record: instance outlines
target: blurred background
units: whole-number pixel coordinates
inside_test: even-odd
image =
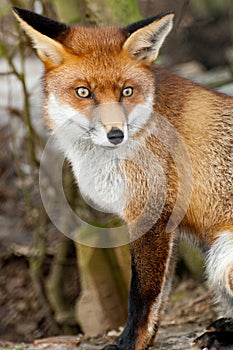
[[[41,106],[43,98],[40,82],[43,71],[42,65],[31,48],[28,40],[19,28],[10,10],[11,6],[18,6],[70,24],[97,25],[109,23],[126,24],[170,10],[175,10],[175,27],[162,49],[159,62],[172,71],[215,89],[233,94],[233,0],[71,0],[67,1],[61,0],[0,0],[0,250],[0,339],[15,341],[27,341],[52,335],[84,333],[88,336],[95,336],[124,325],[127,314],[127,299],[130,275],[128,246],[111,249],[97,249],[83,246],[70,240],[59,232],[49,220],[41,202],[38,180],[40,158],[48,136],[43,123]],[[107,227],[118,222],[117,218],[105,216],[94,211],[84,202],[76,189],[69,167],[65,163],[64,168],[63,180],[66,196],[71,206],[79,211],[88,222]],[[181,243],[180,254],[174,286],[188,279],[193,281],[193,288],[202,282],[203,261],[198,252]],[[174,288],[174,303],[178,298]]]

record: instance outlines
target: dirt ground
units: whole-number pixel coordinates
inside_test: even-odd
[[[100,349],[105,344],[113,341],[116,336],[120,332],[114,330],[103,336],[95,339],[86,339],[83,335],[71,336],[64,336],[52,337],[47,323],[42,310],[40,309],[31,284],[27,263],[25,258],[13,255],[5,259],[1,259],[0,296],[0,349],[18,350],[29,349],[33,350],[40,349],[54,349],[58,350],[78,348],[88,350]],[[217,307],[213,305],[211,296],[203,283],[187,277],[180,281],[174,289],[171,298],[155,343],[151,349],[170,350],[174,349],[178,350],[192,350],[192,340],[201,333],[207,325],[217,317]]]

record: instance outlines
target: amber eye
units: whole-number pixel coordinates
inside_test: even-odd
[[[89,98],[91,97],[91,93],[89,89],[85,87],[77,87],[75,90],[76,95],[81,98]]]
[[[133,95],[133,88],[131,87],[127,87],[123,89],[122,92],[122,96],[125,97],[129,97]]]

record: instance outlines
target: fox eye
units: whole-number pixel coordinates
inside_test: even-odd
[[[85,87],[77,87],[75,90],[76,95],[81,98],[89,98],[91,97],[91,93],[89,89]]]
[[[122,92],[122,96],[125,97],[129,97],[133,95],[133,87],[127,87],[123,89]]]

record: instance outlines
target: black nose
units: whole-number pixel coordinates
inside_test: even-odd
[[[108,132],[107,136],[110,142],[115,145],[119,144],[123,141],[124,137],[124,133],[119,129],[117,128],[113,128]]]

